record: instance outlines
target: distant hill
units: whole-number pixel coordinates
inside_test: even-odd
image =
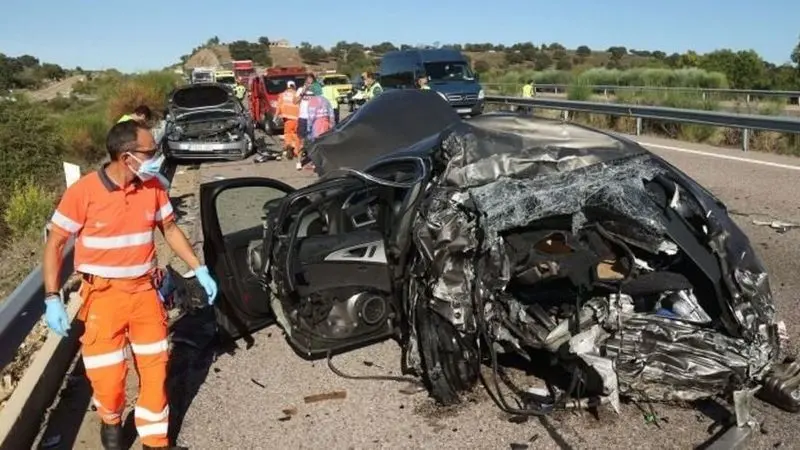
[[[185,69],[191,69],[197,67],[212,66],[222,66],[231,63],[233,60],[228,45],[221,44],[207,47],[200,49],[190,56],[184,66]],[[305,65],[309,67],[313,70],[318,70],[335,69],[336,65],[335,62],[322,62],[318,64],[304,64],[297,47],[272,47],[269,52],[274,66],[292,66]]]

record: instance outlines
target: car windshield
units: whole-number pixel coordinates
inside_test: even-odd
[[[305,80],[305,76],[285,76],[283,77],[265,77],[264,81],[266,88],[267,94],[280,94],[286,90],[286,83],[293,80],[297,88],[299,88],[304,84]]]
[[[331,77],[327,77],[323,79],[324,84],[329,85],[343,85],[350,84],[350,82],[347,77],[341,76],[333,76]]]
[[[203,72],[199,72],[194,74],[194,79],[200,81],[210,81],[212,77],[212,73]]]
[[[432,81],[455,81],[474,80],[474,75],[467,62],[459,61],[448,62],[444,61],[442,62],[432,62],[424,64],[426,73]]]
[[[225,84],[235,84],[236,81],[234,76],[224,76],[222,77],[217,77],[217,82]]]

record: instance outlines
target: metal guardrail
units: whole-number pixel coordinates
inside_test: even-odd
[[[790,98],[800,98],[800,91],[770,90],[729,89],[719,88],[683,87],[639,86],[602,85],[588,85],[584,87],[591,88],[594,92],[607,94],[619,91],[654,91],[675,92],[707,94],[718,94],[736,96],[746,96],[748,101],[753,97]],[[545,92],[564,93],[569,89],[570,85],[566,84],[534,84],[536,92],[545,93]],[[512,86],[521,90],[523,84],[515,83],[485,83],[484,86]]]
[[[503,105],[559,110],[563,111],[563,116],[566,121],[570,111],[609,115],[624,117],[632,117],[636,119],[636,134],[640,136],[642,129],[642,120],[646,119],[679,122],[739,129],[743,130],[743,150],[748,151],[749,130],[759,130],[785,133],[800,134],[800,120],[782,116],[768,116],[682,109],[653,106],[605,103],[536,98],[527,98],[504,96],[485,96],[485,102]]]
[[[5,300],[0,306],[0,343],[0,369],[4,368],[13,360],[18,349],[31,332],[35,325],[40,319],[44,311],[44,284],[42,266],[38,265]],[[60,277],[62,287],[67,278],[73,273],[74,242],[71,238],[64,250],[64,255]]]

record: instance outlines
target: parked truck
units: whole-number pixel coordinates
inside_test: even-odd
[[[215,68],[209,67],[197,67],[192,70],[191,77],[191,84],[200,83],[211,83],[215,82]]]
[[[251,77],[256,74],[253,61],[251,60],[234,60],[233,63],[233,71],[237,81],[243,84],[247,85]]]
[[[263,75],[252,78],[250,84],[250,109],[253,120],[262,126],[266,132],[273,135],[282,133],[283,123],[276,115],[276,109],[279,95],[285,91],[289,81],[293,81],[298,89],[303,86],[306,77],[311,73],[309,69],[303,66],[289,66],[287,67],[274,67],[266,69]]]

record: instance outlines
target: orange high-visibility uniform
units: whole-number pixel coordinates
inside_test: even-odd
[[[80,291],[82,303],[78,318],[85,321],[85,331],[81,338],[83,362],[93,389],[93,402],[102,420],[109,424],[119,424],[125,403],[125,382],[127,371],[124,348],[130,342],[140,380],[140,392],[134,412],[136,428],[143,444],[156,447],[168,445],[167,433],[169,413],[165,386],[167,371],[168,349],[166,312],[153,285],[152,271],[155,266],[154,232],[156,227],[174,220],[174,213],[167,194],[158,181],[136,182],[122,189],[107,176],[104,168],[83,177],[66,190],[52,218],[52,232],[65,236],[75,233],[75,268],[84,277]]]
[[[287,90],[279,96],[277,112],[279,116],[283,118],[284,124],[284,143],[286,147],[291,147],[297,156],[300,150],[301,144],[297,132],[297,121],[299,113],[299,105],[295,103],[296,95],[296,91]]]

